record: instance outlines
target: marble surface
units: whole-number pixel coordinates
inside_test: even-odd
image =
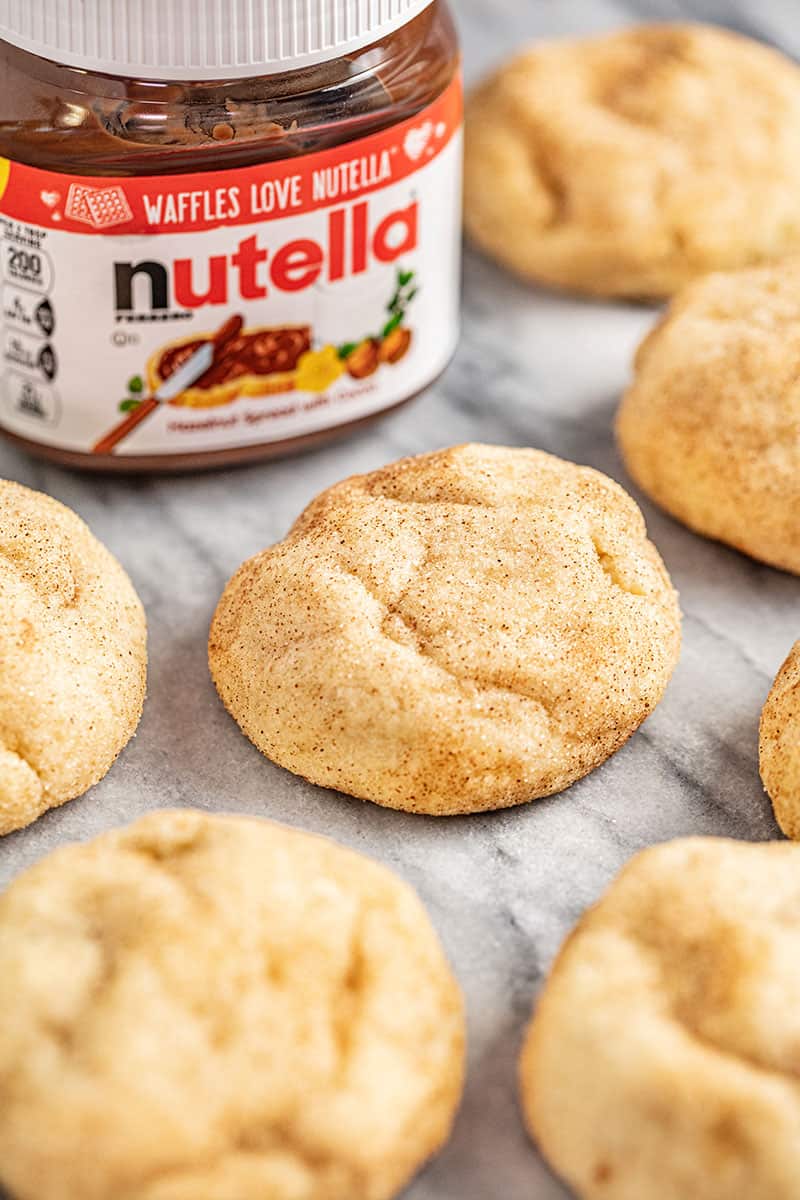
[[[523,1134],[517,1106],[515,1072],[521,1036],[535,994],[564,934],[633,853],[652,843],[687,834],[718,834],[758,841],[778,836],[757,772],[757,718],[775,672],[800,630],[800,582],[695,537],[644,502],[649,527],[682,594],[686,640],[681,663],[664,702],[639,734],[609,763],[561,797],[502,814],[443,822],[391,813],[307,785],[261,759],[223,711],[209,682],[205,650],[208,621],[225,581],[244,558],[281,536],[312,495],[349,472],[368,470],[399,456],[469,439],[542,448],[601,469],[630,486],[613,445],[610,422],[637,343],[655,317],[647,309],[575,302],[527,290],[475,255],[467,254],[464,338],[456,360],[434,392],[358,438],[293,461],[191,478],[110,481],[41,466],[7,448],[0,449],[0,474],[48,492],[76,508],[126,565],[148,610],[151,653],[149,696],[140,732],[106,780],[86,796],[0,844],[0,885],[59,843],[90,836],[156,807],[176,804],[265,815],[334,837],[389,864],[421,891],[463,984],[469,1008],[470,1061],[467,1097],[447,1151],[412,1185],[404,1200],[564,1200],[568,1193],[552,1178]],[[794,1],[693,3],[664,0],[456,0],[471,78],[529,36],[603,28],[636,19],[710,16],[800,50],[800,21],[793,28]]]

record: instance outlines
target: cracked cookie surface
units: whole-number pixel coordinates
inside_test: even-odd
[[[782,843],[751,845],[712,839],[686,839],[641,853],[626,867],[599,904],[583,918],[561,951],[534,1015],[521,1062],[521,1087],[528,1124],[548,1161],[585,1200],[795,1200],[800,1169],[800,847]]]
[[[658,25],[635,28],[592,39],[542,43],[511,61],[471,95],[467,115],[465,212],[468,231],[481,248],[522,276],[554,286],[599,295],[645,298],[669,295],[686,282],[712,270],[742,267],[776,259],[800,247],[800,220],[795,199],[800,187],[800,71],[789,59],[763,45],[721,29],[698,25]]]
[[[46,811],[82,794],[105,775],[136,729],[144,702],[146,667],[146,634],[143,608],[124,570],[75,513],[46,495],[0,479],[0,835],[25,827]]]
[[[800,841],[800,641],[798,641],[779,672],[763,710],[760,726],[760,769],[765,788],[770,796],[778,823],[787,837]]]
[[[604,475],[536,451],[467,445],[403,461],[335,486],[312,502],[286,540],[245,563],[226,588],[211,627],[210,666],[221,697],[246,734],[271,759],[312,781],[392,808],[443,815],[511,806],[562,790],[616,751],[656,706],[680,652],[680,619],[676,596],[634,501]]]
[[[0,1180],[17,1200],[356,1200],[388,1200],[447,1138],[460,1095],[465,1051],[461,996],[424,909],[412,890],[384,868],[331,842],[255,819],[212,817],[190,811],[153,813],[124,830],[57,852],[20,877],[0,899]]]
[[[673,301],[666,315],[639,348],[634,381],[621,404],[617,420],[618,439],[629,473],[657,504],[697,533],[723,542],[768,564],[800,575],[800,387],[797,364],[800,359],[800,259],[795,257],[778,266],[714,275],[691,285]]]

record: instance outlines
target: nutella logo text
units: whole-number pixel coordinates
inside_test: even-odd
[[[242,240],[232,254],[211,256],[206,262],[188,257],[175,259],[171,268],[159,261],[119,262],[114,264],[115,303],[118,314],[131,313],[138,310],[165,311],[175,306],[185,310],[228,305],[233,299],[256,300],[266,299],[273,291],[289,293],[307,290],[324,277],[329,284],[367,272],[374,263],[391,264],[418,248],[419,235],[419,207],[416,201],[372,223],[368,200],[328,212],[324,239],[298,238],[273,248],[253,235]]]

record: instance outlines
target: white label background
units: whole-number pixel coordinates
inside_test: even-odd
[[[385,308],[392,295],[398,267],[416,271],[419,290],[409,309],[406,325],[414,331],[412,349],[398,365],[384,366],[368,380],[356,381],[344,374],[325,394],[331,403],[320,407],[318,395],[296,391],[266,397],[240,398],[228,405],[200,409],[163,405],[116,449],[119,456],[190,453],[280,440],[321,430],[375,413],[423,389],[443,369],[454,350],[458,334],[460,276],[462,135],[458,132],[440,154],[413,175],[369,196],[370,226],[373,230],[385,215],[419,201],[419,242],[417,250],[390,266],[373,263],[365,274],[331,284],[323,277],[315,287],[296,293],[272,292],[263,300],[204,307],[187,320],[129,324],[115,321],[113,263],[188,256],[203,264],[209,256],[230,254],[243,238],[267,232],[271,246],[305,236],[326,244],[328,207],[311,213],[253,224],[182,235],[106,237],[43,230],[43,248],[56,267],[50,296],[57,320],[52,342],[58,358],[58,374],[52,389],[59,399],[55,423],[13,410],[14,385],[10,363],[4,369],[0,424],[22,437],[73,451],[86,451],[122,418],[118,408],[131,377],[145,374],[147,359],[170,341],[214,331],[231,312],[242,312],[248,327],[311,324],[315,346],[353,341],[377,334],[387,319]],[[118,347],[112,339],[122,330],[138,336],[138,344]],[[175,432],[167,427],[176,421],[197,426],[190,432]],[[202,428],[209,419],[231,420],[230,427]],[[298,411],[270,419],[262,418],[291,406]],[[197,272],[196,287],[204,288],[203,272]]]

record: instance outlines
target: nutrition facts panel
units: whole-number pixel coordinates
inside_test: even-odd
[[[2,254],[2,327],[3,405],[7,412],[45,425],[57,423],[59,412],[59,397],[57,388],[58,360],[52,339],[56,328],[57,318],[52,298],[54,279],[53,263],[45,248],[47,232],[3,218],[0,227]]]

